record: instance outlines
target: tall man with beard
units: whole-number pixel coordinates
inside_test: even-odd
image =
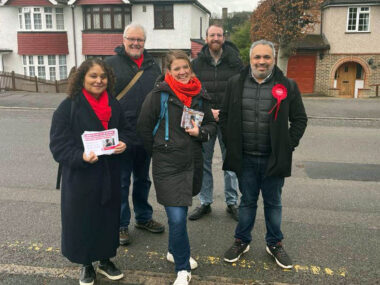
[[[283,268],[292,268],[292,262],[282,246],[283,235],[281,231],[282,209],[281,196],[284,178],[291,175],[292,154],[304,133],[307,123],[307,118],[300,93],[296,83],[285,77],[280,69],[274,64],[275,54],[274,44],[268,41],[262,40],[253,43],[250,49],[250,65],[239,74],[230,79],[227,86],[226,97],[220,115],[220,123],[227,152],[223,167],[224,170],[231,170],[236,172],[238,177],[240,190],[242,194],[239,210],[239,221],[235,231],[235,241],[231,248],[227,250],[223,259],[228,262],[236,262],[242,254],[249,250],[249,244],[252,239],[251,232],[254,226],[256,214],[258,197],[261,190],[264,204],[264,213],[267,233],[265,237],[267,253],[273,257],[278,265]]]
[[[223,100],[228,79],[239,72],[243,65],[239,57],[239,52],[235,45],[225,40],[222,26],[212,25],[206,30],[206,44],[202,49],[198,56],[192,63],[193,70],[212,99],[212,110],[215,120],[219,122],[219,113]],[[221,132],[218,124],[217,132],[215,136],[211,137],[209,141],[203,144],[202,149],[204,161],[203,181],[201,191],[199,195],[201,205],[194,210],[189,216],[189,220],[196,220],[211,212],[211,205],[213,201],[213,186],[212,161],[216,139],[218,138],[223,158],[225,157],[225,147],[222,141]],[[235,173],[230,171],[224,171],[224,177],[225,187],[224,185],[225,200],[227,207],[227,212],[236,220],[238,220],[238,210],[237,205],[238,199],[238,195],[237,191],[238,187],[237,179]]]
[[[115,48],[116,55],[106,59],[106,61],[113,69],[116,77],[115,94],[125,95],[119,100],[128,126],[129,132],[128,136],[131,141],[126,150],[123,157],[121,167],[121,187],[122,193],[120,223],[120,245],[126,245],[130,243],[130,238],[128,227],[130,222],[131,214],[128,198],[131,179],[131,175],[133,175],[133,182],[132,199],[136,222],[134,226],[155,233],[160,233],[164,231],[164,225],[153,220],[152,215],[153,211],[152,207],[148,202],[149,191],[151,184],[149,177],[150,155],[145,151],[142,140],[137,134],[136,126],[138,117],[143,103],[147,94],[153,89],[156,79],[161,73],[159,66],[156,64],[153,58],[144,48],[146,37],[145,29],[139,24],[132,23],[125,28],[123,36],[123,45],[119,46]],[[141,77],[135,77],[138,72]],[[129,84],[134,80],[135,84]],[[127,85],[130,89],[126,90]]]

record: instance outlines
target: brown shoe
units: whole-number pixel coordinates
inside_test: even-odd
[[[164,232],[165,228],[166,227],[162,224],[151,219],[151,220],[144,223],[136,223],[135,226],[137,228],[144,229],[153,233],[160,233]]]
[[[119,232],[119,241],[120,245],[126,245],[130,244],[131,240],[130,242],[130,237],[129,233],[128,228],[121,228]]]

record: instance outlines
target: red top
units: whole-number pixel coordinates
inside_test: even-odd
[[[107,91],[105,91],[100,95],[98,99],[97,99],[87,91],[83,88],[82,91],[87,100],[105,129],[108,129],[108,123],[111,117],[111,108],[109,105],[109,100]]]

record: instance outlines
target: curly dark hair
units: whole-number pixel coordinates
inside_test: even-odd
[[[68,81],[68,96],[73,99],[80,94],[84,84],[84,80],[85,76],[89,69],[95,65],[99,65],[104,71],[108,80],[107,88],[107,92],[111,95],[113,95],[115,82],[115,77],[112,68],[109,66],[102,60],[98,58],[89,58],[84,61],[76,70],[71,70]]]

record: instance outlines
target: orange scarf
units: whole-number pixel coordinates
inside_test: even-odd
[[[201,90],[201,84],[199,80],[195,76],[191,78],[189,82],[186,84],[184,84],[180,82],[175,79],[167,72],[165,76],[165,81],[183,104],[188,107],[190,108],[192,100],[192,97],[198,95]]]
[[[98,99],[97,99],[87,91],[83,88],[82,91],[85,97],[94,111],[96,115],[101,122],[104,128],[108,130],[108,124],[111,117],[111,108],[109,105],[109,100],[107,91],[105,91],[100,95]]]

